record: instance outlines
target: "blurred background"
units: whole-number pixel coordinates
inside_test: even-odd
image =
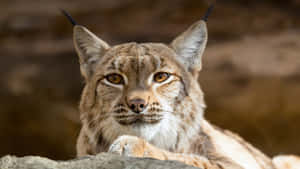
[[[169,42],[177,35],[203,16],[206,9],[212,1],[202,0],[74,0],[0,0],[0,7],[0,118],[0,156],[7,154],[13,154],[18,156],[31,155],[39,155],[61,160],[68,159],[75,157],[75,142],[80,129],[79,114],[77,108],[84,80],[80,77],[78,61],[72,43],[72,27],[63,15],[59,12],[59,8],[66,9],[80,24],[84,25],[103,39],[111,44],[118,44],[131,41],[144,42]],[[205,92],[207,105],[206,116],[209,120],[221,127],[235,131],[264,152],[269,155],[292,153],[300,155],[300,29],[300,0],[219,0],[208,22],[209,37],[208,46],[204,55],[204,67],[199,79],[202,87]]]

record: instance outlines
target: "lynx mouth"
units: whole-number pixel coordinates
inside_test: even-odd
[[[155,124],[161,121],[162,119],[162,115],[156,114],[146,115],[148,114],[139,114],[137,115],[125,115],[117,117],[116,118],[117,121],[122,125],[129,125],[140,124],[138,125],[147,124]]]

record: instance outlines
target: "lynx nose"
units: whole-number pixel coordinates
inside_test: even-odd
[[[131,110],[136,113],[140,113],[141,112],[147,107],[147,105],[145,101],[146,100],[144,100],[140,98],[134,98],[136,99],[132,99],[128,101],[128,105]]]

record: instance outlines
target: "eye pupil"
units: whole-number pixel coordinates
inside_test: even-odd
[[[154,76],[154,81],[160,83],[168,79],[170,75],[169,73],[163,72],[158,72],[160,73],[156,73]]]
[[[117,84],[122,84],[123,82],[123,77],[121,75],[117,74],[109,74],[111,75],[107,75],[106,78],[110,83]]]

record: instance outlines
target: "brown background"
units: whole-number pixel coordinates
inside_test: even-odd
[[[0,0],[0,7],[0,118],[0,156],[7,154],[22,155],[38,155],[45,156],[55,159],[69,159],[75,157],[75,142],[80,127],[77,106],[83,85],[83,81],[80,76],[77,58],[72,45],[72,27],[60,13],[58,9],[63,8],[69,11],[80,24],[84,25],[111,44],[117,44],[130,41],[145,42],[151,41],[168,43],[174,37],[203,16],[204,12],[211,1],[204,0],[90,0]],[[288,153],[294,153],[300,155],[300,103],[300,24],[299,20],[300,12],[300,0],[219,0],[208,22],[209,38],[208,47],[204,55],[204,68],[199,79],[206,96],[208,107],[206,114],[209,120],[220,126],[237,132],[249,141],[269,155]]]

